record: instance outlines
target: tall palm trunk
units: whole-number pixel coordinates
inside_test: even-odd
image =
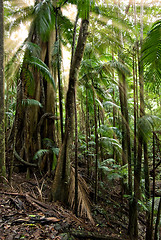
[[[74,126],[73,122],[74,112],[74,97],[76,86],[79,70],[84,51],[87,37],[88,25],[89,24],[88,20],[82,18],[79,34],[78,40],[76,48],[71,66],[70,71],[69,78],[69,82],[66,101],[66,113],[65,128],[65,132],[63,144],[60,151],[56,170],[55,176],[52,187],[52,196],[53,200],[59,200],[66,203],[68,202],[69,185],[70,177],[70,158],[72,154],[72,148],[73,134]]]
[[[4,100],[4,73],[3,75],[4,67],[4,32],[3,27],[4,29],[3,22],[3,0],[0,0],[0,32],[1,30],[0,39],[0,177],[4,177],[6,176],[5,159],[5,120],[4,111],[5,107]]]
[[[62,85],[60,69],[61,68],[60,63],[60,48],[59,31],[58,14],[56,11],[55,27],[56,37],[56,41],[58,49],[57,58],[57,67],[58,81],[59,97],[59,105],[60,119],[61,135],[61,142],[63,142],[63,137],[64,133],[63,126],[63,103],[62,105],[63,97]]]

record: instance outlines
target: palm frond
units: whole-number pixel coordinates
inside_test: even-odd
[[[59,148],[53,147],[52,146],[51,150],[54,154],[58,156],[59,154]]]
[[[33,15],[33,6],[28,6],[26,7],[12,12],[12,10],[9,15],[8,13],[8,17],[11,16],[14,20],[5,24],[5,29],[11,33],[13,30],[14,32],[16,28],[20,26],[21,23],[32,19]]]
[[[73,34],[73,24],[70,20],[70,19],[65,16],[64,16],[61,14],[59,14],[59,24],[61,33],[60,38],[60,39],[63,43],[64,47],[65,45],[66,47],[69,42],[72,46]]]
[[[43,145],[51,151],[53,151],[51,152],[58,156],[59,152],[59,148],[55,147],[55,145],[54,141],[48,138],[44,138],[43,141]]]
[[[128,67],[124,64],[119,61],[114,60],[107,63],[108,64],[112,67],[116,69],[117,71],[122,73],[126,75],[130,75],[131,72],[130,71]]]
[[[94,1],[92,0],[78,0],[77,5],[79,16],[84,19],[88,19],[90,10],[92,9],[90,8],[94,6]]]
[[[5,75],[7,79],[11,78],[15,73],[17,68],[18,70],[22,67],[20,67],[20,63],[22,62],[22,58],[26,51],[28,51],[28,54],[37,57],[40,55],[40,47],[38,45],[31,42],[28,42],[26,38],[25,40],[18,49],[7,63],[5,66]]]
[[[142,117],[138,120],[138,134],[142,136],[144,141],[145,141],[146,143],[149,138],[151,134],[154,129],[154,127],[161,124],[161,118],[158,117],[153,115],[146,115]]]
[[[100,143],[103,144],[101,145],[110,149],[112,148],[110,147],[114,147],[116,150],[121,151],[122,148],[120,142],[119,144],[118,140],[112,138],[106,137],[101,137],[100,139]]]
[[[27,106],[35,106],[42,107],[42,104],[38,101],[34,99],[23,99],[22,101],[22,105]]]
[[[120,109],[120,106],[119,106],[113,102],[111,101],[107,101],[103,103],[103,106],[106,107],[115,107],[119,109]]]
[[[84,216],[88,218],[93,225],[94,223],[94,221],[91,214],[90,206],[90,202],[88,198],[89,190],[87,185],[84,179],[78,173],[78,208],[79,216]],[[75,205],[75,170],[72,166],[71,168],[70,179],[69,196],[68,200],[72,208],[74,209]]]
[[[23,60],[27,63],[35,67],[36,69],[37,67],[37,70],[41,72],[41,73],[45,78],[45,79],[53,85],[53,86],[55,90],[55,82],[51,74],[49,69],[45,63],[40,59],[36,57],[32,56],[28,56],[30,57],[27,57]]]
[[[52,3],[52,1],[48,0],[44,0],[35,5],[34,11],[34,15],[35,17],[34,22],[36,29],[36,30],[39,35],[44,40],[42,41],[47,41],[49,37],[49,35],[51,31],[54,27],[55,19],[55,12]]]
[[[42,149],[38,150],[35,154],[33,158],[33,160],[41,159],[44,155],[49,154],[49,150],[47,149]]]
[[[142,53],[143,53],[142,60],[144,64],[144,65],[154,63],[154,61],[157,65],[159,61],[160,64],[161,56],[161,20],[155,22],[152,28],[147,35],[147,36],[143,44]]]

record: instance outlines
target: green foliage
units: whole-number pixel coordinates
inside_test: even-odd
[[[45,63],[40,59],[36,57],[32,56],[28,56],[30,57],[26,57],[24,61],[26,62],[24,63],[27,63],[33,66],[38,70],[40,71],[43,76],[44,76],[46,80],[52,84],[55,89],[55,82],[51,74],[49,69]]]
[[[52,141],[52,140],[48,138],[44,138],[43,141],[43,145],[47,148],[51,150],[51,152],[58,156],[59,152],[59,148],[56,148],[55,145],[54,141]]]
[[[144,66],[148,67],[147,70],[148,70],[146,74],[146,79],[148,83],[152,83],[153,84],[149,84],[153,87],[153,90],[157,91],[160,89],[161,77],[161,72],[160,68],[161,62],[161,20],[157,20],[153,25],[151,29],[148,33],[143,45],[142,54],[142,59]]]
[[[39,36],[41,36],[41,37],[43,41],[47,41],[49,38],[49,34],[50,36],[51,31],[54,27],[55,21],[55,12],[53,7],[52,2],[51,0],[43,0],[45,1],[41,1],[37,4],[35,6],[33,14],[35,18],[34,20],[34,24],[36,28],[36,30]]]
[[[152,132],[156,126],[160,125],[161,121],[161,119],[159,117],[155,116],[146,115],[144,116],[138,120],[138,135],[140,134],[143,138],[143,139],[146,143],[150,137],[152,133]]]
[[[44,155],[49,154],[49,150],[47,149],[41,149],[39,150],[35,153],[35,154],[33,158],[33,160],[36,160],[42,158]]]
[[[9,4],[5,5],[5,16],[7,19],[5,26],[5,30],[8,31],[9,31],[10,34],[18,28],[22,22],[26,22],[31,20],[33,17],[33,10],[34,10],[33,6],[29,6],[22,8],[14,8],[10,6],[8,9],[8,5]]]
[[[100,170],[102,170],[107,178],[112,181],[113,180],[122,178],[122,179],[126,180],[127,178],[128,172],[127,165],[121,166],[115,163],[115,160],[110,158],[111,159],[107,159],[103,161],[103,162],[98,165],[100,166],[98,166]]]
[[[22,101],[22,105],[27,106],[35,106],[42,107],[42,104],[38,101],[34,99],[23,99]]]
[[[34,156],[33,160],[39,160],[39,163],[38,163],[40,166],[40,163],[43,157],[46,155],[52,154],[53,157],[52,162],[52,171],[54,171],[57,163],[57,157],[59,153],[59,148],[55,147],[55,144],[53,140],[52,142],[52,140],[48,138],[44,138],[42,142],[43,142],[44,149],[41,149],[36,152]]]

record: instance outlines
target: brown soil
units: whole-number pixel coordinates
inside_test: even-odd
[[[30,180],[26,180],[25,174],[15,174],[14,172],[12,187],[7,183],[0,183],[0,239],[12,240],[13,239],[53,239],[57,240],[84,239],[123,239],[121,240],[129,239],[127,234],[128,230],[128,204],[124,201],[121,200],[120,189],[119,183],[117,181],[113,183],[112,190],[102,190],[99,199],[99,204],[96,205],[92,204],[92,214],[96,225],[92,225],[88,219],[77,218],[70,209],[57,202],[53,203],[49,202],[50,188],[51,182],[48,180],[41,179],[34,176]],[[140,218],[140,234],[139,239],[143,239],[145,230],[144,223],[144,214]]]

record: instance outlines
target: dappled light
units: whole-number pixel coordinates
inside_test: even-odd
[[[161,1],[153,0],[42,0],[0,1],[0,157],[0,239],[5,240],[20,239],[89,240],[93,239],[118,240],[158,240],[161,235],[161,96],[161,13],[160,9]]]

